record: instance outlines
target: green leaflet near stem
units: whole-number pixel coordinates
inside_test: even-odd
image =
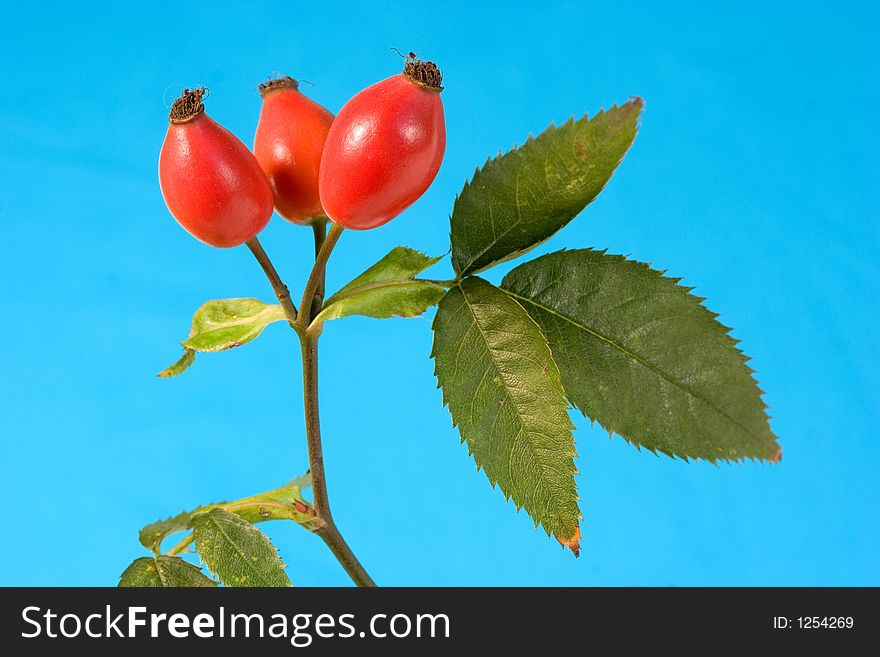
[[[554,252],[519,266],[505,277],[501,287],[520,303],[541,326],[558,363],[568,398],[587,416],[634,444],[674,456],[706,459],[713,462],[750,458],[777,461],[781,452],[769,425],[762,393],[730,333],[689,289],[645,264],[589,249]]]
[[[442,257],[431,257],[410,248],[398,246],[356,278],[342,288],[326,301],[323,309],[314,321],[319,322],[355,315],[361,315],[381,319],[393,317],[411,317],[419,315],[438,302],[445,292],[445,288],[437,282],[415,279],[416,275],[438,262]]]
[[[515,503],[577,555],[580,535],[574,461],[575,453],[571,424],[558,370],[546,341],[539,328],[520,305],[502,291],[480,278],[466,278],[459,286],[453,287],[441,301],[433,324],[435,372],[451,415],[478,467],[484,469],[492,486],[498,485],[505,496]]]

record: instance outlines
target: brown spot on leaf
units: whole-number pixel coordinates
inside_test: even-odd
[[[586,156],[586,151],[584,142],[581,140],[575,140],[574,145],[575,156],[579,159],[584,159]]]
[[[576,558],[579,557],[581,533],[579,525],[571,538],[564,538],[557,535],[556,538],[562,546],[564,548],[568,547],[573,553]]]

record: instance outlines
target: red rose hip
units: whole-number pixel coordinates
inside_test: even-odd
[[[418,60],[410,52],[403,72],[364,89],[346,103],[331,126],[323,151],[319,177],[320,197],[325,212],[337,225],[359,230],[377,227],[396,217],[420,197],[434,180],[443,158],[446,140],[444,113],[441,98],[441,72],[435,64]]]
[[[286,76],[261,84],[259,88],[263,102],[254,142],[254,153],[273,187],[275,208],[282,217],[294,223],[306,223],[309,219],[323,214],[318,188],[319,167],[327,134],[333,121],[332,113],[300,92],[296,80]]]
[[[205,114],[203,102],[204,89],[187,90],[173,103],[169,117],[169,127],[159,157],[159,177],[162,193],[169,210],[181,226],[199,240],[215,247],[232,247],[242,244],[256,235],[265,227],[271,217],[273,209],[272,189],[256,158],[240,140]]]

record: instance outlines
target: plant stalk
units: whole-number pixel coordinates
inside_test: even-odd
[[[292,300],[288,289],[281,279],[261,244],[256,235],[245,243],[251,251],[262,268],[268,279],[278,300],[285,312],[286,317],[291,324],[295,323],[298,315],[297,310]]]
[[[319,535],[355,583],[363,587],[376,587],[375,583],[362,566],[341,534],[332,517],[328,498],[319,420],[317,344],[320,332],[306,332],[312,319],[320,310],[323,300],[327,261],[343,229],[333,224],[328,234],[326,230],[327,219],[313,221],[315,245],[315,261],[304,290],[299,314],[291,299],[289,292],[256,237],[249,240],[247,244],[266,274],[291,325],[299,333],[302,351],[303,385],[306,433],[313,493],[313,506],[318,520],[314,532]],[[187,549],[192,540],[191,534],[172,549],[168,554],[174,554]]]
[[[376,587],[375,583],[360,563],[338,529],[332,516],[330,508],[324,466],[320,427],[318,392],[318,335],[300,334],[302,353],[304,405],[308,453],[312,480],[313,504],[317,517],[324,521],[325,525],[315,530],[332,552],[354,582],[360,587]]]
[[[315,258],[317,261],[327,236],[326,227],[329,220],[325,217],[321,217],[313,220],[312,225],[314,236]],[[315,317],[321,311],[325,293],[326,265],[326,260],[319,274],[319,278],[315,293],[312,300],[310,316]]]
[[[298,317],[297,324],[303,330],[308,329],[312,318],[312,303],[319,289],[323,287],[327,262],[331,253],[344,229],[334,223],[324,239],[320,239],[321,245],[317,247],[319,236],[316,231],[316,244],[317,252],[314,265],[306,284],[300,305],[301,311]]]

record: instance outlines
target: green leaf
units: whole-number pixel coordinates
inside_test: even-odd
[[[558,128],[552,125],[537,138],[530,138],[524,145],[488,161],[465,186],[455,202],[451,220],[452,263],[456,272],[461,276],[478,272],[528,251],[549,238],[577,215],[601,192],[635,138],[643,102],[639,97],[600,113],[590,119],[570,120]]]
[[[321,313],[315,318],[315,322],[331,320],[357,314],[380,319],[398,316],[407,317],[417,316],[438,302],[445,292],[445,288],[433,282],[413,279],[415,276],[439,261],[442,257],[429,257],[418,251],[405,247],[398,246],[327,300]]]
[[[558,370],[546,341],[539,328],[518,303],[502,291],[481,278],[468,278],[449,291],[441,301],[433,324],[435,372],[453,420],[479,468],[484,469],[492,485],[498,484],[506,498],[512,498],[518,509],[524,507],[531,517],[577,554],[580,515],[577,503],[572,428]]]
[[[266,304],[256,299],[248,298],[239,298],[210,301],[204,304],[196,312],[193,318],[190,336],[183,344],[185,349],[207,352],[215,352],[239,346],[256,338],[269,323],[286,320],[283,308],[277,304]]]
[[[441,260],[445,256],[431,257],[419,251],[407,247],[397,246],[377,262],[342,288],[331,299],[337,297],[343,293],[372,284],[385,281],[402,280],[408,280],[421,273]]]
[[[233,513],[252,523],[257,523],[270,520],[292,520],[312,531],[316,530],[319,521],[311,504],[305,501],[301,494],[302,477],[280,488],[269,491],[253,496],[230,502],[208,506],[194,512],[192,516],[217,508]]]
[[[211,573],[216,575],[225,585],[235,587],[286,587],[291,585],[276,549],[265,535],[252,524],[235,514],[219,508],[192,517],[191,523],[197,551]]]
[[[645,264],[591,249],[556,252],[523,264],[507,274],[502,285],[541,325],[557,361],[569,400],[590,418],[635,444],[673,456],[736,461],[746,458],[778,460],[781,451],[770,428],[762,393],[729,332],[689,289]]]
[[[142,528],[139,533],[139,541],[143,546],[157,554],[161,551],[161,545],[164,539],[172,534],[187,529],[192,512],[184,511],[179,514],[153,523]]]
[[[176,556],[158,555],[159,556],[138,558],[127,567],[120,577],[118,587],[215,587],[218,583],[204,575],[198,567]]]
[[[183,354],[180,359],[170,366],[157,374],[158,377],[165,378],[173,377],[183,373],[185,371],[191,366],[195,359],[196,352],[192,349],[185,349]]]
[[[170,535],[190,528],[192,518],[215,509],[222,509],[235,514],[252,523],[256,523],[271,520],[292,520],[311,532],[317,529],[320,523],[311,504],[304,499],[301,493],[302,489],[310,485],[310,476],[306,474],[293,480],[282,487],[237,500],[201,506],[191,511],[184,511],[177,515],[150,524],[140,530],[139,539],[142,545],[157,554],[161,552],[162,542]]]

